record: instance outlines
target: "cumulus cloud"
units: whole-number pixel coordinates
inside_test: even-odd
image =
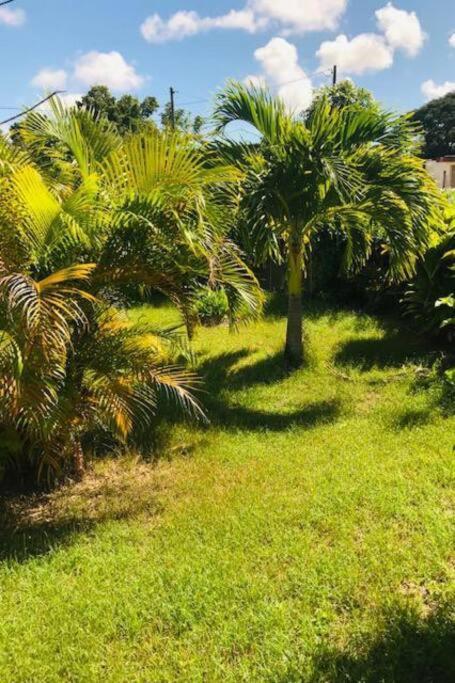
[[[63,90],[66,86],[68,75],[66,71],[62,69],[52,69],[44,68],[39,71],[31,81],[32,85],[36,86],[44,90]]]
[[[301,33],[308,31],[334,30],[347,7],[347,0],[261,0],[250,0],[249,5],[257,16],[261,17],[269,22],[274,21],[278,22],[286,32]]]
[[[6,6],[0,8],[0,24],[12,27],[20,27],[25,23],[26,19],[26,14],[24,10],[20,9],[10,8]]]
[[[60,100],[61,100],[64,105],[64,106],[69,108],[75,106],[77,102],[81,100],[84,94],[80,93],[76,93],[70,92],[59,95]]]
[[[115,91],[135,90],[141,87],[144,82],[144,78],[136,72],[135,67],[127,62],[119,52],[115,51],[103,53],[103,52],[92,51],[83,55],[77,60],[74,70],[74,78],[80,83],[89,87],[96,85],[105,85]]]
[[[163,20],[160,15],[156,13],[147,18],[141,26],[141,33],[146,40],[151,43],[163,43],[172,40],[181,40],[187,37],[216,28],[225,29],[241,29],[253,33],[258,29],[259,25],[252,11],[247,9],[238,11],[233,10],[226,14],[218,17],[200,17],[196,11],[180,11],[171,16],[168,20]]]
[[[267,82],[266,77],[262,75],[252,74],[245,77],[244,82],[247,86],[255,88],[263,88],[267,86]]]
[[[389,68],[393,63],[393,51],[382,36],[375,34],[366,34],[361,34],[350,40],[343,34],[339,35],[335,40],[323,42],[317,52],[317,56],[320,62],[319,70],[323,71],[336,64],[340,72],[360,75],[369,71],[377,71]]]
[[[402,50],[410,57],[415,57],[421,49],[425,41],[426,37],[419,20],[415,12],[408,12],[394,7],[392,3],[388,4],[375,12],[379,33],[362,33],[350,39],[344,34],[339,35],[335,40],[323,42],[317,52],[317,56],[320,61],[320,72],[336,64],[341,72],[359,75],[369,71],[379,71],[392,67],[396,50]]]
[[[289,0],[249,0],[242,10],[232,10],[226,14],[213,17],[202,17],[195,11],[179,11],[165,19],[156,13],[148,17],[141,26],[141,33],[146,40],[151,43],[161,43],[173,40],[178,40],[214,29],[237,29],[253,33],[268,27],[276,27],[286,34],[322,30],[334,30],[346,9],[348,0]]]
[[[449,41],[449,45],[454,48],[455,48],[455,33],[454,33],[450,36]]]
[[[455,82],[447,81],[441,84],[436,83],[431,79],[424,82],[421,87],[422,92],[428,101],[433,99],[440,98],[451,92],[455,92]]]
[[[254,54],[255,59],[259,62],[264,73],[257,76],[248,76],[245,81],[254,85],[264,85],[268,83],[277,89],[278,94],[283,100],[290,111],[295,112],[304,110],[310,105],[313,95],[313,87],[310,79],[299,64],[297,48],[291,43],[280,37],[275,37],[265,46],[256,50]]]
[[[419,20],[415,12],[408,12],[395,7],[389,2],[386,6],[380,9],[375,12],[379,29],[384,35],[389,46],[394,49],[400,49],[407,53],[410,57],[415,57],[419,52],[423,46],[426,37]]]

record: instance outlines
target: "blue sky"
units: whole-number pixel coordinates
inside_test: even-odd
[[[301,106],[310,99],[312,88],[328,81],[327,66],[336,60],[343,74],[371,90],[389,108],[406,111],[455,86],[455,0],[395,0],[392,6],[383,0],[18,0],[0,9],[1,108],[4,119],[10,113],[6,108],[34,103],[44,90],[60,87],[68,91],[68,98],[85,91],[95,82],[106,82],[117,92],[134,92],[141,96],[153,94],[163,103],[167,98],[170,84],[178,90],[177,101],[195,113],[208,114],[211,96],[230,77],[264,79],[293,106]]]

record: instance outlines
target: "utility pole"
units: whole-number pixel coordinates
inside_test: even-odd
[[[170,110],[171,124],[172,130],[175,130],[175,100],[175,96],[176,92],[172,86],[170,88]]]
[[[332,72],[333,80],[333,86],[336,86],[337,84],[337,65],[334,65],[333,68]]]

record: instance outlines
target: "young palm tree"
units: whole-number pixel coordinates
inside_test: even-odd
[[[218,162],[207,164],[205,152],[187,139],[172,135],[136,135],[122,142],[110,129],[108,123],[84,111],[66,110],[56,102],[52,120],[38,113],[30,117],[24,128],[29,152],[15,152],[7,144],[0,148],[0,429],[16,436],[14,442],[49,471],[57,472],[71,461],[73,471],[81,477],[84,467],[84,445],[87,435],[98,429],[108,432],[118,441],[125,441],[135,427],[148,425],[160,398],[166,395],[191,415],[204,415],[192,391],[198,384],[192,373],[173,365],[170,350],[176,336],[130,326],[110,305],[111,293],[135,282],[161,291],[180,307],[191,329],[193,296],[201,282],[223,283],[229,295],[233,319],[241,308],[253,315],[260,309],[261,293],[255,278],[243,263],[237,249],[226,237],[224,198],[233,198],[239,172]],[[34,149],[40,150],[36,163]]]
[[[303,271],[305,255],[319,229],[330,227],[344,234],[346,243],[345,263],[349,268],[361,266],[369,256],[374,238],[380,238],[389,254],[390,276],[397,279],[412,274],[416,256],[427,242],[428,226],[435,214],[439,200],[436,188],[427,175],[421,162],[413,154],[416,130],[408,121],[374,109],[334,108],[322,97],[306,119],[293,117],[279,98],[274,98],[265,90],[232,83],[217,98],[215,117],[220,133],[232,122],[241,121],[252,125],[261,137],[259,142],[249,145],[224,142],[228,157],[235,160],[244,174],[242,203],[247,215],[256,259],[284,243],[288,262],[288,290],[289,306],[285,355],[292,365],[300,365],[303,359],[302,304]]]

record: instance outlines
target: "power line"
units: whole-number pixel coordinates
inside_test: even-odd
[[[12,122],[13,121],[18,119],[34,110],[55,96],[61,94],[66,91],[56,91],[41,100],[33,106],[26,109],[19,114],[13,116],[3,121],[0,121],[0,125],[4,125]]]

